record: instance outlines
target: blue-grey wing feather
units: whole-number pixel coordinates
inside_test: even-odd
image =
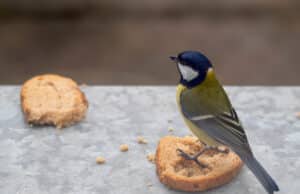
[[[223,110],[216,107],[207,107],[209,106],[207,102],[203,102],[203,99],[199,98],[192,93],[183,92],[180,97],[181,110],[184,116],[192,122],[197,126],[203,130],[210,136],[214,138],[218,141],[224,144],[229,146],[233,149],[237,151],[251,151],[248,142],[245,132],[236,112],[232,106],[228,107],[228,110]]]

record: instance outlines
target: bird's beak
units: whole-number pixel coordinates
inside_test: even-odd
[[[177,57],[171,56],[169,57],[172,61],[177,62],[178,62],[178,61]]]

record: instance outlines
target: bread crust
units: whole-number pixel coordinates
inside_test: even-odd
[[[63,77],[58,75],[50,74],[43,75],[39,75],[32,78],[25,82],[22,87],[20,96],[21,100],[21,106],[25,116],[26,122],[37,125],[53,125],[59,128],[65,127],[77,122],[81,120],[85,117],[88,106],[88,102],[83,92],[79,88],[76,82],[69,78]]]
[[[210,167],[208,168],[202,169],[193,161],[188,161],[178,155],[176,149],[179,148],[190,154],[194,154],[202,149],[203,145],[194,137],[185,137],[183,138],[171,136],[167,136],[160,139],[156,153],[156,161],[155,159],[157,173],[161,182],[167,186],[173,189],[185,191],[202,191],[217,187],[230,182],[239,172],[243,164],[241,160],[235,153],[231,151],[228,153],[217,153],[213,151],[209,151],[197,159]]]

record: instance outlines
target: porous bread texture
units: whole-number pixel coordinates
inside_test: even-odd
[[[178,155],[177,148],[181,149],[185,152],[192,155],[199,152],[204,146],[196,137],[185,137],[183,138],[171,136],[167,136],[162,138],[161,138],[156,151],[156,165],[157,173],[161,182],[167,186],[173,189],[185,191],[204,191],[228,183],[237,175],[243,164],[241,160],[234,152],[230,151],[227,153],[218,153],[212,150],[206,152],[197,159],[204,164],[208,165],[209,168],[201,168],[193,161],[189,161]]]
[[[24,83],[21,90],[21,105],[26,119],[28,123],[39,125],[54,125],[58,128],[66,127],[83,119],[87,111],[88,103],[84,94],[79,88],[76,82],[69,78],[63,77],[58,75],[50,74],[47,74],[34,77]]]

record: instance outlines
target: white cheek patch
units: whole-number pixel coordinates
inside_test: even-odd
[[[194,79],[198,76],[199,73],[191,68],[192,67],[185,66],[179,63],[178,62],[178,66],[181,74],[184,80],[189,81],[193,80]]]

